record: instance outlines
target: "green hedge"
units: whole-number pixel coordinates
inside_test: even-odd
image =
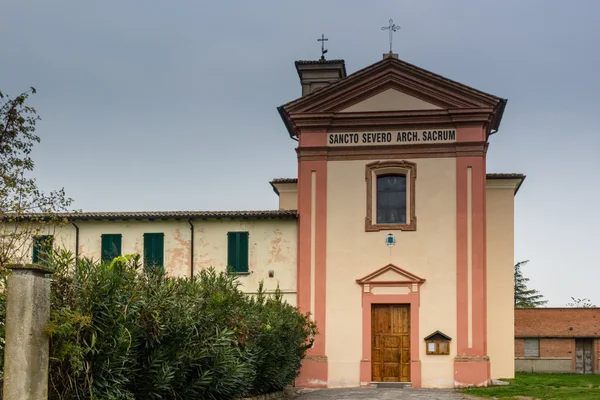
[[[54,257],[55,271],[53,276],[51,320],[47,330],[50,337],[50,399],[100,399],[104,400],[133,399],[229,399],[266,393],[278,390],[291,383],[297,375],[301,362],[314,337],[315,327],[308,317],[283,301],[279,291],[273,296],[266,296],[261,285],[258,295],[251,297],[242,293],[235,277],[224,272],[218,273],[213,269],[202,270],[193,278],[170,278],[160,269],[143,270],[137,256],[119,257],[109,264],[80,260],[76,265],[71,253],[62,251]]]

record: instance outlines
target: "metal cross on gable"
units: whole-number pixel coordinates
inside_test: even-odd
[[[392,19],[390,19],[389,22],[389,26],[385,27],[385,26],[380,29],[385,30],[389,30],[389,39],[390,49],[390,53],[392,53],[392,45],[393,33],[401,28],[398,26],[394,24]]]
[[[321,42],[321,52],[322,50],[321,60],[324,60],[325,58],[324,56],[327,51],[329,51],[324,48],[324,42],[329,40],[328,39],[327,37],[326,39],[323,33],[320,39],[317,39],[317,41]]]

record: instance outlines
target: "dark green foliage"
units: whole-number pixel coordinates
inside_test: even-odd
[[[269,298],[261,288],[255,299],[243,294],[234,276],[212,270],[203,270],[193,278],[169,278],[161,268],[142,269],[138,256],[118,257],[110,263],[96,263],[83,259],[76,264],[71,253],[56,250],[53,255],[52,305],[51,318],[47,331],[51,338],[50,399],[228,399],[280,390],[294,380],[306,351],[312,344],[315,328],[307,316],[283,301],[280,292]]]
[[[517,263],[514,267],[514,304],[515,308],[535,308],[547,304],[548,300],[543,300],[543,296],[537,290],[528,288],[527,285],[529,278],[524,277],[520,267],[528,262],[528,260]]]
[[[256,369],[256,374],[253,386],[255,389],[253,394],[262,394],[278,390],[293,380],[296,376],[296,371],[301,367],[299,363],[308,347],[312,346],[312,341],[305,346],[299,339],[310,337],[311,333],[304,316],[296,312],[295,308],[288,304],[283,302],[281,293],[277,292],[273,298],[266,297],[261,283],[257,297],[252,303],[248,315],[252,317],[247,347],[255,356],[254,364]]]

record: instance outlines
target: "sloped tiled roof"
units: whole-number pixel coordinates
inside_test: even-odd
[[[341,59],[324,60],[318,59],[320,60],[301,60],[295,61],[295,66],[302,65],[312,65],[333,64],[341,64],[342,66],[342,76],[346,78],[347,74],[345,63],[345,60]],[[300,77],[300,72],[299,75]]]
[[[62,213],[58,214],[59,217],[71,220],[109,220],[132,219],[148,219],[152,220],[159,219],[293,219],[297,218],[297,211],[293,210],[255,210],[253,211],[153,211],[123,212],[84,212]]]
[[[490,180],[497,179],[520,179],[521,181],[515,190],[515,194],[516,194],[526,177],[526,175],[519,173],[487,173],[485,178]],[[299,179],[295,178],[276,178],[271,181],[271,184],[276,183],[297,183]]]
[[[299,179],[295,178],[275,178],[270,182],[273,183],[297,183]]]
[[[331,60],[299,60],[295,61],[295,64],[300,65],[323,64],[335,64],[340,63],[344,64],[346,60],[340,59],[333,59]]]
[[[524,179],[526,175],[519,173],[488,173],[486,176],[487,179]]]
[[[520,173],[489,173],[485,175],[487,179],[524,179],[526,176]],[[270,182],[275,183],[295,183],[299,182],[297,178],[275,178]]]
[[[280,184],[292,184],[296,183],[297,185],[298,179],[296,178],[274,178],[273,180],[269,182],[274,192],[278,195],[280,194],[279,191],[275,185]]]

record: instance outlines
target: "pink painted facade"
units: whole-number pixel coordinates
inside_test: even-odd
[[[512,233],[504,239],[486,221],[488,213],[507,212],[487,207],[489,191],[501,202],[510,203],[523,179],[522,175],[489,175],[485,169],[489,135],[498,130],[506,100],[454,82],[399,60],[392,54],[385,54],[383,60],[347,76],[343,61],[297,62],[296,66],[304,89],[303,96],[280,107],[279,111],[291,137],[298,140],[297,210],[299,215],[298,236],[298,305],[303,312],[311,312],[320,332],[295,384],[304,387],[370,386],[373,382],[372,321],[371,309],[374,304],[410,305],[410,378],[393,377],[394,364],[390,361],[391,381],[409,381],[413,387],[445,387],[486,386],[492,378],[512,377],[514,369],[511,350],[503,357],[500,349],[512,340],[512,334],[487,335],[499,323],[488,318],[488,308],[505,314],[502,324],[512,326],[512,261],[508,258],[493,260],[492,276],[498,283],[488,290],[488,231],[494,240],[491,246],[512,251]],[[404,224],[377,224],[374,219],[377,175],[394,174],[393,165],[410,165],[411,179],[406,179],[406,216],[410,221]],[[448,355],[426,355],[424,337],[437,330],[451,336]],[[329,73],[327,83],[312,91],[306,88],[319,79],[321,70]],[[384,245],[388,234],[394,235],[395,246]],[[382,161],[382,172],[370,166],[373,161]],[[395,359],[394,348],[384,349],[390,360]],[[498,264],[505,264],[506,272],[496,270]],[[336,67],[339,75],[329,74]],[[502,186],[494,182],[503,177]],[[512,213],[503,216],[512,220]]]

